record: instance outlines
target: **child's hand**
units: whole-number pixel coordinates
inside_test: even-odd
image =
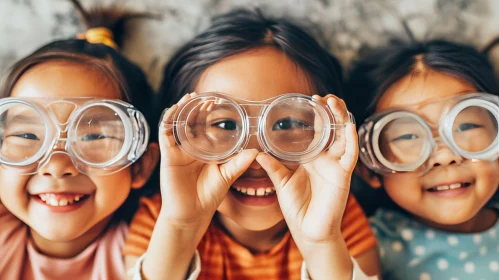
[[[161,167],[161,188],[163,204],[161,212],[170,223],[182,226],[209,224],[216,210],[224,198],[233,182],[246,170],[255,159],[258,154],[258,150],[246,150],[240,153],[224,164],[206,164],[183,152],[181,148],[177,146],[173,138],[171,120],[177,109],[187,102],[195,93],[185,96],[165,113],[160,129]]]
[[[142,275],[148,279],[164,279],[167,274],[169,279],[185,279],[188,270],[198,244],[207,229],[216,210],[223,200],[233,182],[250,166],[258,154],[258,150],[246,150],[240,153],[224,164],[206,164],[185,153],[175,143],[172,132],[172,118],[177,110],[195,94],[188,94],[166,112],[161,123],[159,138],[161,153],[161,162],[160,171],[161,181],[162,207],[155,226],[142,267]]]
[[[349,261],[348,256],[341,233],[341,222],[349,194],[351,177],[358,155],[357,135],[354,124],[350,123],[343,128],[337,129],[335,141],[329,150],[325,152],[313,161],[300,166],[296,171],[291,171],[278,161],[267,154],[259,154],[257,160],[266,171],[275,186],[279,203],[285,219],[294,239],[298,246],[308,265],[307,255],[319,254],[320,249],[329,244],[341,244],[341,251],[347,253],[345,261]],[[332,111],[338,124],[349,122],[348,114],[344,101],[331,95],[322,98],[313,96],[328,105]]]

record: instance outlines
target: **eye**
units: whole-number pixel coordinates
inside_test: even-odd
[[[457,132],[460,132],[469,130],[482,127],[481,125],[469,123],[462,123],[464,124],[460,124],[456,129]]]
[[[223,120],[225,121],[220,121],[215,123],[210,126],[215,127],[217,127],[226,130],[235,130],[237,129],[237,125],[236,122],[228,120]]]
[[[81,137],[80,140],[83,141],[90,141],[99,140],[107,138],[115,138],[113,137],[109,137],[105,135],[96,133],[92,134],[87,134]]]
[[[40,140],[35,134],[29,133],[21,133],[17,134],[10,135],[7,137],[17,137],[29,140]]]
[[[404,140],[412,140],[420,138],[417,135],[413,134],[405,134],[403,135],[402,135],[391,140],[392,142]]]
[[[290,118],[284,118],[279,120],[273,125],[272,129],[273,131],[280,130],[287,130],[295,128],[308,128],[312,127],[308,124],[304,122],[296,120],[294,120]]]

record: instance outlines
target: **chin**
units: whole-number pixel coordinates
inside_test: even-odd
[[[440,213],[437,215],[433,214],[425,218],[428,220],[438,224],[450,226],[462,224],[469,221],[470,220],[474,217],[475,217],[477,213],[473,213],[467,211],[465,212],[461,210],[462,211],[447,211],[444,213]]]
[[[273,227],[283,220],[279,220],[279,221],[263,223],[256,223],[252,222],[248,223],[241,223],[235,222],[237,223],[242,227],[248,230],[253,231],[262,231],[267,230]]]
[[[82,235],[80,232],[78,232],[71,230],[64,230],[49,228],[38,229],[32,228],[32,230],[36,231],[36,233],[45,239],[54,242],[70,242],[76,239]]]
[[[279,223],[284,220],[281,212],[275,213],[268,213],[272,211],[256,211],[256,213],[252,211],[247,211],[235,213],[229,213],[225,214],[223,211],[219,211],[220,215],[224,217],[229,219],[240,227],[252,231],[262,231],[270,229],[275,226]]]

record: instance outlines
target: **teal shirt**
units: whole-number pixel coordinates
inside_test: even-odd
[[[473,234],[450,233],[431,228],[413,220],[403,213],[393,210],[379,209],[370,220],[371,225],[376,236],[382,265],[384,280],[396,279],[413,280],[499,280],[499,222],[484,232]]]

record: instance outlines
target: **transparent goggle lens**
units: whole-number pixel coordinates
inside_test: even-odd
[[[11,103],[0,106],[0,155],[3,161],[15,164],[21,163],[36,155],[42,147],[46,137],[46,126],[40,114],[33,108],[27,105],[20,103]]]
[[[400,166],[410,165],[419,162],[425,155],[425,149],[429,139],[425,127],[417,120],[409,116],[405,116],[390,121],[381,130],[378,143],[382,156],[393,165]]]
[[[264,132],[269,145],[274,148],[277,152],[281,152],[291,154],[302,154],[314,149],[323,138],[325,131],[325,123],[323,119],[323,114],[321,114],[313,103],[303,98],[295,97],[282,100],[269,109],[265,121],[265,128]]]
[[[237,148],[243,134],[243,122],[241,114],[236,104],[231,100],[218,97],[211,97],[207,96],[196,100],[188,104],[182,110],[179,119],[182,120],[178,127],[179,137],[183,147],[187,149],[192,153],[204,158],[216,158],[223,157],[229,152]]]
[[[464,151],[472,153],[479,153],[490,147],[494,142],[498,136],[498,125],[495,113],[490,111],[487,109],[480,106],[470,106],[460,111],[454,120],[452,127],[452,137],[457,147]]]
[[[93,106],[80,113],[73,126],[71,145],[73,152],[77,154],[80,159],[93,164],[102,164],[110,161],[120,154],[124,144],[126,132],[123,121],[117,113],[112,109],[106,106]]]

